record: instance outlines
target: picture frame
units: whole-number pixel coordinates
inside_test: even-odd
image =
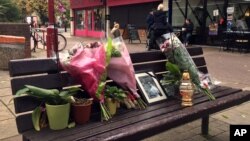
[[[158,81],[155,77],[154,73],[151,70],[150,72],[146,72],[140,73],[135,74],[136,79],[139,89],[140,90],[143,97],[148,104],[150,104],[161,101],[162,100],[166,100],[167,98],[167,97],[163,89]]]

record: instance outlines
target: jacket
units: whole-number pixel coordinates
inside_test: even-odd
[[[154,17],[154,21],[153,28],[155,30],[167,30],[167,32],[172,32],[173,30],[171,26],[167,21],[166,11],[157,11],[153,13]]]

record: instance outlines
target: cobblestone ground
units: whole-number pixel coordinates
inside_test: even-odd
[[[209,132],[209,136],[202,136],[200,127],[201,123],[201,120],[197,120],[195,121],[178,127],[159,134],[146,139],[145,141],[208,141],[229,141],[229,124],[250,124],[250,112],[249,108],[250,104],[249,102],[243,104],[221,112],[216,114],[212,115],[210,119]],[[242,54],[235,52],[227,52],[219,51],[219,48],[213,47],[204,47],[203,49],[208,68],[213,80],[217,83],[221,85],[229,86],[237,88],[241,88],[246,90],[250,90],[250,84],[249,86],[250,76],[250,54]],[[21,136],[18,134],[15,123],[15,118],[13,102],[11,100],[12,96],[11,95],[10,80],[9,76],[8,71],[0,70],[0,134],[0,140],[5,141],[16,141],[21,140]],[[77,37],[71,37],[68,32],[63,34],[67,37],[68,44],[67,49],[71,48],[74,45],[79,42],[90,42],[97,41],[97,39]],[[137,52],[146,51],[145,44],[133,43],[135,44],[128,44],[128,41],[125,41],[130,52]],[[40,48],[36,53],[32,53],[32,57],[36,58],[39,57],[46,57],[46,52]]]

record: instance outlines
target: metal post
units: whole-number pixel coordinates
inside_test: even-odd
[[[201,126],[202,134],[204,135],[208,135],[209,123],[209,115],[202,117],[202,126],[201,124],[202,128]]]
[[[207,12],[207,0],[204,0],[203,3],[203,10],[202,23],[201,30],[204,31],[208,31],[206,30],[206,26]],[[205,44],[207,39],[207,35],[205,34],[204,33],[202,39],[203,37],[202,41],[204,45]]]
[[[185,19],[187,19],[188,11],[188,0],[185,0]]]
[[[224,17],[224,22],[222,26],[225,30],[227,26],[227,10],[228,4],[228,0],[224,0],[223,11],[224,16],[223,19]]]
[[[168,22],[171,26],[172,24],[172,13],[173,5],[172,1],[174,0],[168,0],[168,10],[169,8],[168,13]]]
[[[54,55],[58,53],[57,34],[57,28],[55,28],[55,24],[54,9],[54,0],[48,0],[48,12],[49,20],[49,24],[47,28],[47,42],[46,40],[47,44],[46,43],[47,47],[47,57],[53,57]]]

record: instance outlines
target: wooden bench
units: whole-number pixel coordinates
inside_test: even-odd
[[[17,115],[16,122],[19,133],[23,135],[23,140],[54,140],[52,141],[70,140],[137,140],[145,138],[198,119],[202,118],[202,134],[208,134],[209,115],[242,103],[248,101],[250,98],[250,92],[227,87],[218,86],[211,91],[217,99],[214,101],[209,101],[207,97],[202,94],[196,94],[194,97],[194,106],[185,108],[181,106],[181,101],[177,99],[169,97],[168,100],[149,106],[144,110],[127,110],[122,108],[118,110],[118,113],[109,122],[100,122],[100,120],[95,118],[91,118],[91,121],[83,125],[78,125],[74,128],[66,129],[58,131],[54,131],[47,128],[43,129],[39,132],[35,131],[32,124],[30,111],[34,109],[39,103],[36,99],[27,96],[14,99],[15,111]],[[65,72],[59,72],[56,61],[51,59],[25,59],[21,60],[11,60],[9,66],[11,79],[12,93],[14,94],[27,83],[45,88],[59,88],[75,84],[74,80]],[[151,70],[155,72],[160,72],[165,71],[165,67],[166,57],[159,51],[150,51],[152,52],[132,53],[131,58],[136,72]],[[200,71],[207,73],[206,63],[203,54],[202,48],[192,47],[193,48],[188,48],[188,50],[197,66]],[[97,116],[93,111],[93,117]]]

